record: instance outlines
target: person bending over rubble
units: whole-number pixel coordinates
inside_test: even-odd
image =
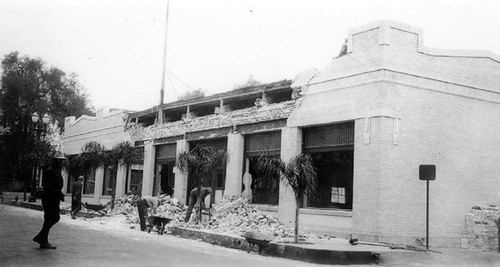
[[[146,222],[148,215],[148,211],[146,210],[150,207],[155,207],[155,208],[163,204],[163,199],[157,198],[159,197],[148,196],[144,196],[137,201],[138,213],[139,218],[140,222],[140,227],[141,231],[145,231],[146,229]]]
[[[185,219],[185,222],[188,222],[191,216],[192,210],[193,209],[198,198],[198,192],[197,194],[198,189],[196,188],[195,188],[190,192],[189,199],[189,203]],[[213,194],[212,193],[212,189],[209,187],[202,187],[201,190],[201,201],[203,206],[204,204],[205,198],[209,195]]]

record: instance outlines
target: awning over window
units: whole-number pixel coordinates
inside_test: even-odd
[[[192,149],[197,145],[203,145],[211,147],[214,149],[218,150],[222,150],[227,151],[227,138],[217,138],[215,139],[199,140],[190,142],[190,149]]]
[[[274,132],[269,132],[247,135],[245,135],[245,156],[257,156],[263,152],[274,154],[279,154],[281,149],[281,131],[272,131]]]
[[[345,122],[347,123],[334,124],[325,126],[321,126],[306,128],[303,129],[303,135],[304,149],[306,152],[322,148],[331,148],[349,145],[354,145],[354,122]]]
[[[168,159],[175,159],[176,157],[176,144],[167,144],[165,145],[160,145],[156,147],[156,158],[157,160]]]

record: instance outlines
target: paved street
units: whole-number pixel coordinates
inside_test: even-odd
[[[240,266],[320,266],[318,265],[278,258],[249,254],[243,251],[224,248],[200,242],[169,236],[160,236],[156,234],[150,234],[133,229],[111,227],[82,220],[71,220],[68,215],[61,215],[61,221],[53,227],[49,241],[58,248],[54,250],[42,250],[31,239],[39,230],[43,221],[43,212],[5,205],[0,205],[0,265],[5,266]]]

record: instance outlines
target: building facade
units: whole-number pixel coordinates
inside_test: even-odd
[[[132,142],[131,138],[125,131],[126,120],[128,112],[124,110],[118,109],[100,108],[96,113],[96,117],[84,115],[77,119],[73,116],[65,118],[65,125],[63,143],[63,151],[66,156],[70,157],[81,153],[84,146],[90,142],[96,142],[104,146],[107,150],[111,149],[119,143],[127,141]],[[82,202],[105,204],[111,200],[111,189],[116,190],[116,196],[122,196],[127,192],[138,188],[142,179],[142,165],[131,165],[127,171],[125,166],[119,166],[117,170],[113,171],[111,166],[101,166],[94,172],[84,177],[84,184],[83,189]],[[66,194],[71,195],[72,185],[76,177],[65,170],[63,177],[65,181],[63,190]],[[116,183],[116,188],[111,188],[112,183]]]
[[[318,171],[319,187],[316,195],[307,197],[300,211],[300,230],[345,237],[354,236],[374,241],[407,243],[426,236],[426,182],[419,180],[419,165],[432,165],[436,166],[436,179],[429,183],[429,196],[430,245],[459,247],[465,223],[464,216],[474,205],[500,204],[500,135],[500,57],[486,51],[464,51],[431,49],[423,46],[423,35],[420,29],[397,22],[381,21],[356,28],[348,34],[346,53],[333,59],[325,70],[318,72],[311,70],[298,75],[295,79],[244,88],[199,99],[173,102],[132,114],[121,139],[132,139],[136,146],[144,148],[145,155],[142,170],[142,195],[155,195],[172,190],[175,197],[185,204],[189,190],[193,187],[186,174],[175,168],[176,155],[201,144],[227,150],[230,158],[225,167],[213,173],[210,182],[216,202],[226,195],[246,196],[261,209],[278,216],[283,223],[293,224],[295,204],[292,192],[276,177],[267,177],[254,168],[254,159],[264,151],[287,160],[300,153],[310,154]]]

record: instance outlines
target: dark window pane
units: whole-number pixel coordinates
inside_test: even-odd
[[[141,170],[133,170],[135,169],[131,170],[130,187],[130,192],[140,195],[141,193],[142,187],[143,171]]]
[[[340,151],[335,151],[315,153],[311,154],[314,164],[317,169],[318,181],[318,186],[316,194],[312,196],[309,196],[307,203],[309,207],[319,207],[323,208],[328,207],[332,207],[344,209],[352,209],[353,169],[353,150],[342,150]]]
[[[252,203],[257,204],[261,204],[278,205],[279,199],[279,179],[278,175],[271,176],[264,174],[254,166],[258,157],[253,157],[246,161],[250,163],[249,172],[252,176],[251,188],[252,192]],[[279,155],[276,156],[279,157]]]
[[[84,194],[94,194],[95,178],[95,171],[91,171],[91,173],[85,176],[84,179]]]
[[[104,169],[103,187],[102,190],[102,195],[111,195],[111,193],[114,189],[113,187],[115,186],[116,182],[116,171],[112,168],[108,166]]]

